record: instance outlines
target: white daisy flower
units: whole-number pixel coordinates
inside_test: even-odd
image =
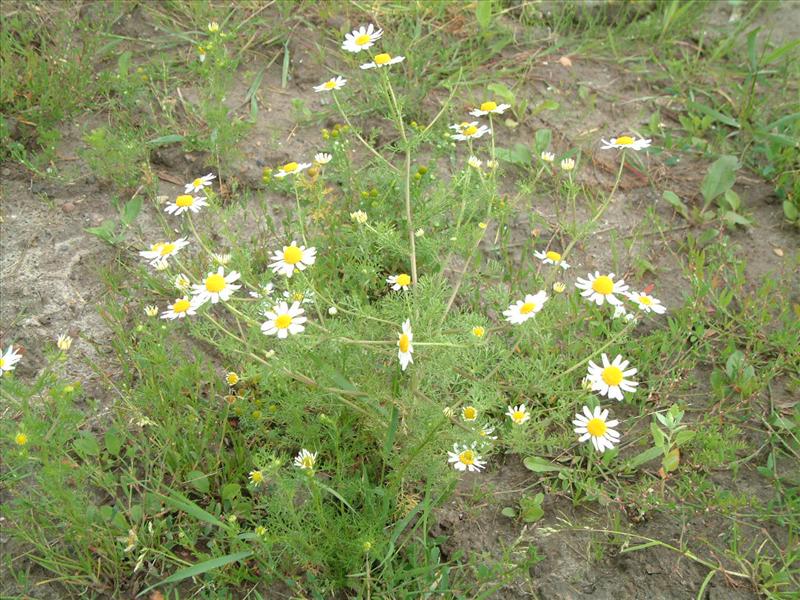
[[[465,129],[471,126],[477,127],[479,125],[479,121],[469,122],[464,121],[460,123],[454,124],[448,127],[458,133],[460,133]]]
[[[274,291],[274,286],[271,282],[266,284],[259,287],[258,291],[250,291],[249,294],[252,298],[266,298],[272,295]]]
[[[387,284],[389,284],[393,290],[397,291],[402,290],[407,290],[411,284],[411,277],[405,273],[401,273],[401,274],[389,276],[386,280]]]
[[[664,314],[666,311],[666,307],[661,302],[661,301],[647,294],[643,293],[632,292],[627,294],[628,298],[638,305],[639,309],[645,312],[654,312],[658,314]]]
[[[541,160],[545,162],[550,163],[554,162],[555,158],[555,154],[551,152],[546,151],[542,151],[540,156]]]
[[[186,295],[184,297],[176,299],[173,304],[168,305],[168,310],[161,313],[161,318],[172,320],[186,317],[188,315],[195,315],[197,309],[202,303],[197,302],[194,298],[190,300]]]
[[[579,442],[585,442],[589,440],[597,451],[602,453],[607,449],[613,449],[615,445],[619,443],[620,439],[620,434],[612,428],[618,425],[619,421],[615,420],[607,421],[609,411],[600,407],[596,407],[593,413],[587,406],[583,406],[583,414],[577,413],[573,422],[575,426],[574,432],[579,435]]]
[[[313,88],[315,92],[332,91],[341,89],[346,83],[348,81],[340,76],[336,76],[321,84]]]
[[[599,306],[606,302],[616,305],[623,302],[614,295],[616,294],[622,294],[627,291],[629,286],[625,284],[623,278],[618,281],[614,281],[614,272],[607,275],[602,275],[597,271],[593,274],[589,274],[587,279],[577,278],[575,285],[578,289],[583,290],[580,294]]]
[[[285,339],[291,334],[292,336],[305,330],[304,324],[307,320],[299,302],[293,302],[290,308],[286,302],[281,301],[272,308],[264,313],[267,319],[261,326],[262,332],[266,335],[276,335],[280,339]]]
[[[294,240],[289,245],[283,247],[282,251],[275,251],[271,257],[272,263],[268,266],[276,273],[284,275],[290,279],[296,269],[301,271],[314,263],[316,259],[316,249],[313,247],[298,246]]]
[[[169,214],[175,215],[179,215],[187,211],[198,213],[201,208],[208,205],[204,197],[194,196],[186,194],[182,195],[179,195],[174,202],[167,204],[164,210]]]
[[[314,157],[315,162],[320,165],[324,165],[330,162],[333,158],[331,154],[327,153],[317,153]]]
[[[576,165],[575,160],[571,158],[567,158],[560,161],[560,166],[563,171],[568,172],[573,171]]]
[[[628,313],[623,304],[619,304],[614,306],[614,312],[611,318],[616,319],[623,318],[627,321],[631,321],[635,318],[633,314]]]
[[[543,290],[534,295],[527,294],[523,300],[519,300],[509,306],[503,313],[507,321],[513,324],[519,324],[523,323],[532,317],[541,310],[548,298],[546,292]]]
[[[471,124],[466,127],[462,128],[459,133],[451,135],[451,139],[463,141],[463,140],[476,139],[481,137],[490,131],[489,127],[485,125],[478,126],[474,124]]]
[[[218,23],[219,22],[213,21],[208,24],[208,31],[212,33],[218,32],[220,28],[220,27]]]
[[[275,177],[282,178],[294,174],[298,174],[302,171],[312,166],[311,163],[303,163],[291,162],[284,165],[275,173]]]
[[[513,423],[517,425],[521,425],[530,419],[530,414],[527,410],[524,404],[516,406],[508,406],[508,410],[505,414],[510,417]]]
[[[242,286],[232,284],[241,277],[237,271],[232,271],[227,275],[224,274],[224,267],[220,266],[216,273],[210,272],[201,284],[193,284],[192,289],[192,293],[198,306],[210,300],[212,304],[217,304],[220,300],[227,301],[233,293]]]
[[[610,399],[623,400],[623,391],[633,393],[639,384],[634,380],[626,379],[638,373],[636,368],[627,369],[629,361],[623,360],[621,355],[617,355],[613,362],[609,362],[607,355],[604,352],[601,356],[602,362],[602,367],[589,360],[588,375],[592,385],[592,391],[596,391]]]
[[[472,110],[469,114],[473,116],[478,117],[492,113],[493,114],[502,114],[511,106],[508,104],[502,104],[498,105],[495,101],[486,101],[481,104],[479,108]]]
[[[638,151],[650,147],[651,143],[651,139],[637,138],[625,135],[618,137],[612,138],[608,140],[601,139],[602,144],[601,149],[630,148]]]
[[[479,430],[478,435],[486,440],[497,440],[497,435],[493,435],[494,431],[495,431],[495,427],[491,425],[485,425]]]
[[[564,269],[568,269],[570,265],[568,263],[564,262],[560,253],[551,250],[544,252],[534,251],[534,256],[540,259],[543,263],[548,264],[557,265]]]
[[[155,317],[158,313],[158,307],[155,305],[147,305],[144,307],[144,311],[147,317]]]
[[[383,29],[378,29],[371,23],[367,26],[362,26],[358,29],[346,35],[341,48],[350,52],[357,53],[373,46],[376,41],[382,37]]]
[[[196,193],[211,185],[211,183],[216,177],[214,174],[210,173],[206,175],[199,178],[194,179],[191,183],[185,184],[185,194]]]
[[[402,333],[398,333],[398,357],[402,370],[405,371],[409,363],[413,363],[413,347],[412,343],[413,339],[413,335],[411,327],[410,320],[407,319],[402,326]]]
[[[149,250],[140,251],[139,255],[148,260],[151,266],[157,267],[161,264],[166,265],[169,257],[175,255],[183,248],[189,244],[187,238],[180,238],[172,242],[159,242],[152,245]]]
[[[0,355],[0,376],[15,369],[15,365],[20,361],[22,357],[12,345],[10,345],[4,354]]]
[[[179,290],[185,292],[189,290],[191,286],[191,282],[189,278],[186,274],[181,273],[176,275],[173,282],[175,287]]]
[[[304,470],[313,470],[316,462],[317,452],[312,453],[303,447],[294,460],[294,466]]]
[[[474,443],[470,446],[455,443],[453,447],[453,451],[448,451],[448,462],[453,464],[454,468],[459,471],[463,471],[478,472],[485,467],[486,463],[476,452],[476,444]]]
[[[467,162],[469,166],[476,169],[480,169],[482,165],[482,161],[476,157],[474,156],[470,156]]]
[[[477,409],[473,406],[469,405],[463,407],[461,412],[463,420],[469,422],[473,422],[477,419],[478,413]]]
[[[376,54],[373,61],[360,65],[360,69],[364,70],[384,67],[399,63],[405,60],[405,56],[397,56],[393,57],[387,53]]]
[[[302,305],[312,303],[314,302],[314,294],[313,290],[299,291],[291,292],[287,290],[283,292],[283,297],[289,302],[298,302]]]

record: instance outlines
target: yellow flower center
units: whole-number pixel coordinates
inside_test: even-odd
[[[644,295],[640,295],[638,299],[640,303],[648,306],[652,304],[652,299],[648,296]]]
[[[473,327],[472,332],[473,335],[477,337],[482,337],[485,333],[485,328],[481,326],[475,326],[477,327]]]
[[[292,265],[296,264],[302,260],[302,252],[300,248],[296,246],[288,246],[284,251],[284,261],[288,264]]]
[[[26,434],[22,433],[18,433],[15,437],[15,443],[20,446],[24,446],[28,441],[28,437]]]
[[[616,139],[616,144],[619,145],[630,145],[634,143],[634,139],[632,137],[628,136],[622,136],[617,138]]]
[[[410,346],[410,342],[409,338],[407,334],[403,333],[400,337],[398,343],[400,351],[404,353],[408,352]]]
[[[518,410],[513,412],[512,419],[514,422],[521,423],[524,418],[526,413],[523,411]]]
[[[587,424],[587,430],[590,435],[594,437],[602,437],[606,433],[607,427],[606,423],[602,420],[598,418],[592,418]]]
[[[475,420],[477,416],[477,410],[472,406],[468,406],[463,409],[463,418],[466,420]]]
[[[203,183],[202,179],[198,178],[196,178],[192,183],[193,187],[197,188],[198,187],[202,185]]]
[[[488,102],[483,102],[480,106],[480,110],[482,111],[489,112],[494,110],[497,108],[497,104],[495,102],[491,101],[486,101]]]
[[[467,136],[471,136],[475,135],[476,132],[477,134],[478,129],[475,125],[470,125],[463,129],[463,135]]]
[[[411,279],[409,275],[407,274],[399,274],[396,279],[396,283],[401,286],[407,286],[411,283]]]
[[[285,164],[282,168],[283,171],[287,173],[291,173],[297,170],[299,166],[297,162],[292,162]]]
[[[215,273],[208,276],[205,282],[205,286],[208,292],[217,293],[221,291],[225,288],[226,283],[223,276]]]
[[[328,90],[334,89],[336,87],[336,83],[333,79],[324,83],[324,88]]]
[[[615,386],[619,385],[623,378],[623,374],[620,368],[612,365],[605,368],[602,373],[601,377],[606,384],[610,386]]]
[[[173,305],[173,313],[184,313],[190,308],[191,304],[189,300],[181,299],[176,301]]]
[[[546,257],[555,262],[560,262],[561,260],[561,254],[558,253],[553,251],[549,251],[546,253]]]
[[[465,450],[459,454],[459,459],[461,463],[469,466],[475,464],[475,453],[471,450]]]
[[[258,484],[263,482],[263,475],[261,471],[253,471],[251,474],[251,480],[254,484]]]
[[[612,293],[614,285],[613,280],[609,276],[603,275],[598,277],[593,281],[592,285],[592,289],[596,292],[602,295],[608,295]]]
[[[160,256],[165,256],[171,254],[175,249],[175,244],[171,243],[166,243],[160,242],[162,243],[157,243],[151,246],[151,250],[159,252]]]
[[[302,302],[304,299],[304,294],[301,292],[294,292],[292,296],[293,301]]]
[[[520,314],[528,314],[536,309],[536,304],[532,302],[525,302],[520,308]]]
[[[239,380],[238,374],[235,373],[235,372],[231,372],[226,375],[226,380],[228,384],[232,386],[237,384]]]
[[[194,202],[194,198],[190,195],[179,195],[174,203],[179,207],[188,207],[192,206]]]
[[[387,53],[382,53],[374,56],[374,61],[376,65],[385,65],[389,63],[392,57]]]
[[[311,455],[306,455],[301,460],[303,467],[309,469],[313,468],[314,463],[314,459]]]
[[[362,46],[366,44],[371,40],[371,36],[366,34],[365,34],[358,36],[355,40],[355,44],[358,46]]]
[[[0,359],[0,368],[4,367],[5,361],[1,356]]]
[[[287,329],[293,321],[292,317],[288,314],[283,314],[276,317],[275,324],[276,328],[281,329]]]

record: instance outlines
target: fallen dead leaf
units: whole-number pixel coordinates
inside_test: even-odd
[[[562,57],[558,59],[559,64],[567,68],[572,67],[572,62],[570,58],[566,56],[562,56]]]
[[[784,253],[782,249],[780,248],[773,248],[773,250],[774,254],[780,257],[783,257]]]

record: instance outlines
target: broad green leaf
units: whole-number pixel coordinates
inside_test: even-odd
[[[509,518],[515,518],[517,513],[516,514],[516,510],[512,507],[506,507],[501,510],[501,514]]]
[[[228,529],[228,525],[206,511],[190,500],[184,497],[173,490],[169,496],[158,495],[164,498],[165,502],[174,508],[182,511],[199,520],[216,526],[223,529]]]
[[[687,108],[693,111],[702,113],[721,123],[728,125],[737,129],[739,129],[741,126],[737,120],[717,110],[696,102],[691,101],[687,103]]]
[[[141,596],[153,589],[170,583],[174,583],[212,571],[228,564],[241,561],[249,557],[253,554],[253,550],[249,550],[227,555],[205,561],[183,569],[179,570],[172,575],[140,592],[137,597]]]
[[[540,505],[532,505],[521,508],[521,516],[523,520],[527,523],[535,522],[540,519],[544,515],[544,511]]]
[[[476,19],[480,28],[484,30],[488,28],[491,22],[492,10],[492,0],[477,0],[476,7]]]
[[[221,488],[220,495],[223,500],[230,500],[236,497],[240,492],[240,485],[236,483],[228,483]]]
[[[688,209],[684,202],[672,191],[664,191],[662,195],[663,199],[676,209],[679,214],[685,218],[689,217],[688,216]]]
[[[124,225],[130,225],[137,217],[141,210],[143,200],[141,196],[135,196],[126,203],[122,211],[121,220]]]
[[[73,441],[73,447],[77,452],[83,456],[98,456],[100,453],[100,446],[95,436],[88,432],[83,432]]]
[[[185,139],[184,136],[176,134],[167,135],[152,139],[145,142],[149,145],[154,146],[158,146],[181,142]]]
[[[651,427],[651,434],[654,440],[655,446],[659,448],[659,449],[663,448],[665,441],[664,435],[660,428],[656,424],[655,422],[651,422],[650,429]]]
[[[116,225],[115,221],[111,220],[106,220],[98,227],[85,228],[84,231],[96,236],[110,244],[114,242],[114,232]]]
[[[115,426],[107,430],[104,435],[104,440],[106,449],[111,455],[118,456],[120,452],[124,438],[122,433]]]
[[[532,456],[525,458],[523,462],[526,468],[534,472],[551,472],[569,470],[564,467],[558,465],[539,457]]]
[[[193,487],[199,491],[204,493],[208,493],[210,489],[208,477],[204,473],[195,470],[188,473],[187,476],[187,483],[190,483]]]
[[[679,446],[681,446],[687,443],[693,439],[695,435],[695,431],[685,430],[680,430],[676,435],[675,439],[675,443]]]
[[[535,150],[538,156],[542,152],[548,149],[551,143],[552,139],[552,133],[550,129],[543,129],[537,130],[534,137],[535,141]]]
[[[662,460],[662,466],[666,472],[670,472],[675,470],[679,466],[680,460],[680,453],[678,449],[674,447]]]
[[[629,462],[629,466],[634,467],[634,468],[655,459],[662,455],[662,449],[657,447],[653,447],[640,453],[632,458]]]
[[[735,156],[727,155],[723,155],[712,164],[702,183],[701,192],[705,201],[705,208],[716,198],[732,187],[735,181],[736,173],[738,166],[738,161]]]
[[[512,104],[512,105],[516,103],[516,99],[515,95],[511,89],[504,84],[500,83],[492,83],[487,86],[487,89],[507,103]]]
[[[796,206],[790,200],[785,200],[783,203],[783,208],[784,214],[787,220],[791,222],[797,221],[800,215]]]

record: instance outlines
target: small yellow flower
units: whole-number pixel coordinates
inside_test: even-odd
[[[363,211],[359,210],[354,212],[350,213],[350,218],[355,222],[361,224],[365,224],[368,219],[368,214]]]
[[[25,446],[28,442],[29,440],[28,436],[24,433],[22,432],[18,432],[15,436],[14,440],[17,445],[21,447]]]
[[[145,306],[144,311],[147,316],[152,317],[157,316],[159,311],[158,307],[154,305],[149,305]]]
[[[260,537],[262,537],[266,535],[267,531],[267,529],[263,526],[257,526],[254,530],[255,534]]]
[[[479,338],[484,336],[485,334],[485,328],[481,326],[476,326],[471,329],[473,336],[474,336]]]
[[[213,21],[208,24],[208,31],[212,33],[218,32],[220,28],[219,24],[215,21]]]
[[[260,470],[254,470],[249,473],[249,479],[251,483],[255,487],[257,487],[263,483],[264,479],[263,472]]]
[[[554,292],[559,294],[564,292],[566,288],[566,284],[564,282],[556,281],[558,282],[554,282],[552,287]]]
[[[473,406],[469,405],[462,408],[462,417],[464,421],[471,422],[475,421],[477,419],[478,413],[477,409]]]
[[[485,230],[488,226],[489,225],[485,222],[479,222],[478,227],[481,229]]]
[[[233,372],[228,372],[225,378],[229,386],[234,386],[238,383],[240,378],[239,377],[237,373]]]

